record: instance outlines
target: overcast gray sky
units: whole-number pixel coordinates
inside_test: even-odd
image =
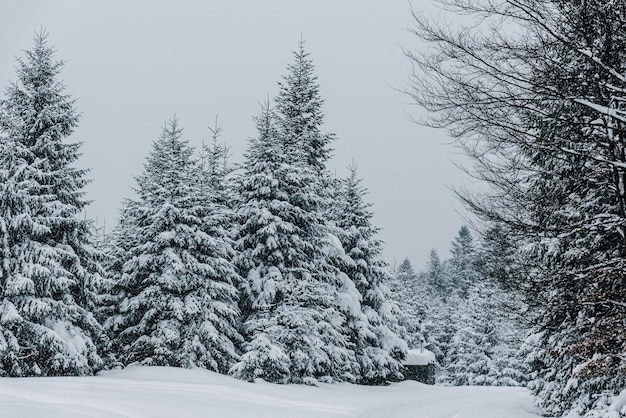
[[[432,247],[446,257],[450,243],[463,222],[455,210],[462,209],[448,188],[469,181],[452,163],[454,150],[449,144],[445,132],[428,129],[410,122],[408,115],[419,116],[422,110],[410,105],[407,97],[393,89],[406,86],[409,65],[400,48],[418,48],[418,42],[406,29],[412,25],[408,2],[403,0],[265,0],[211,1],[29,0],[1,0],[0,5],[0,84],[4,88],[14,78],[15,58],[31,47],[34,33],[45,27],[57,52],[56,58],[67,61],[61,75],[83,118],[71,140],[84,142],[79,167],[92,169],[89,176],[95,181],[86,189],[93,202],[86,215],[113,227],[122,198],[132,196],[133,177],[141,172],[144,160],[165,121],[176,114],[191,145],[199,145],[218,114],[224,139],[231,148],[234,163],[241,161],[247,138],[256,135],[252,117],[260,111],[259,103],[277,94],[277,82],[286,70],[301,35],[315,64],[325,107],[325,131],[338,135],[330,168],[343,177],[347,172],[346,167],[353,159],[370,192],[368,196],[390,261],[408,256],[421,270]],[[414,8],[432,11],[433,7],[425,0],[414,0]]]

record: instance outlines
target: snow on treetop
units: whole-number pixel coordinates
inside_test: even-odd
[[[407,355],[403,363],[404,366],[411,365],[426,365],[435,363],[435,357],[434,353],[428,350],[424,349],[412,349],[407,351]]]

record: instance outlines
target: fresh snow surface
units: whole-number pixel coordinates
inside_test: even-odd
[[[424,349],[412,349],[408,351],[407,355],[403,363],[405,365],[426,365],[435,363],[435,355],[431,351]]]
[[[133,367],[120,371],[109,372],[95,377],[5,378],[0,378],[0,417],[15,418],[97,418],[222,417],[249,418],[253,417],[292,418],[322,417],[465,418],[539,418],[539,412],[534,408],[531,396],[526,389],[501,387],[454,387],[430,386],[410,381],[379,387],[370,387],[347,384],[321,384],[317,387],[298,385],[277,385],[260,381],[249,383],[201,369],[192,370],[161,367]]]

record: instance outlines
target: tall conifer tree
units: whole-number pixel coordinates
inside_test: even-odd
[[[251,140],[239,186],[241,202],[238,211],[240,226],[238,244],[240,252],[238,264],[244,277],[242,308],[248,340],[242,360],[231,371],[235,376],[248,379],[259,377],[279,382],[306,382],[314,378],[378,383],[397,376],[399,368],[398,360],[406,344],[397,337],[383,282],[387,265],[379,258],[380,244],[368,234],[366,246],[371,245],[371,252],[364,257],[345,253],[340,236],[350,240],[352,236],[328,216],[352,222],[352,212],[339,214],[330,205],[331,188],[338,183],[331,180],[326,168],[333,136],[320,132],[323,121],[322,104],[312,62],[301,41],[286,75],[280,83],[275,112],[267,106],[257,121],[259,136]],[[360,234],[376,233],[370,224]],[[368,223],[371,216],[366,209],[362,214]],[[363,272],[356,264],[369,263]]]
[[[348,178],[344,180],[338,202],[337,223],[341,244],[350,261],[341,266],[343,271],[353,283],[360,297],[361,304],[360,309],[366,320],[355,320],[351,309],[346,313],[354,347],[360,366],[359,382],[369,384],[375,384],[399,378],[400,362],[407,348],[406,344],[399,336],[400,328],[397,321],[399,314],[398,308],[391,300],[388,287],[391,277],[388,264],[382,258],[382,242],[375,237],[379,229],[372,225],[373,214],[370,209],[371,205],[363,200],[366,191],[357,175],[356,167],[351,165]]]
[[[390,297],[398,306],[400,313],[398,316],[398,321],[402,328],[401,330],[404,338],[411,348],[417,348],[424,347],[426,342],[425,329],[425,320],[430,313],[431,297],[427,284],[427,277],[425,273],[417,275],[409,259],[405,258],[395,270],[394,268],[392,279],[389,286],[391,292]]]
[[[216,117],[215,126],[209,128],[211,135],[211,139],[208,143],[203,141],[200,153],[200,167],[202,174],[202,190],[208,189],[214,197],[215,203],[221,206],[221,209],[233,209],[235,197],[230,177],[235,168],[229,164],[230,150],[228,146],[224,143],[220,142],[220,138],[223,130],[217,123]]]
[[[153,149],[146,162],[143,173],[137,177],[137,199],[128,201],[117,239],[120,248],[128,247],[127,253],[118,265],[121,269],[116,287],[118,294],[118,305],[115,314],[106,324],[114,336],[114,350],[122,364],[137,363],[141,364],[186,367],[202,367],[225,373],[237,358],[235,346],[242,339],[237,330],[238,311],[236,286],[239,280],[231,261],[233,250],[223,224],[223,218],[207,188],[201,194],[200,171],[192,156],[193,151],[181,137],[182,132],[175,119],[166,125],[160,138],[153,143]]]
[[[258,137],[250,141],[243,172],[239,180],[241,204],[237,212],[240,222],[237,250],[241,251],[237,263],[244,277],[242,308],[247,341],[242,359],[231,371],[234,376],[250,380],[257,377],[280,383],[308,383],[320,379],[346,380],[351,353],[346,340],[339,328],[342,318],[336,307],[338,299],[334,281],[336,272],[326,262],[322,252],[324,235],[323,223],[318,210],[320,200],[315,189],[317,176],[310,166],[302,163],[302,150],[287,142],[281,136],[275,115],[268,105],[257,120]]]
[[[79,122],[73,99],[64,93],[64,85],[57,79],[64,63],[53,60],[54,51],[47,43],[47,34],[43,32],[35,36],[33,48],[26,52],[26,59],[18,59],[17,80],[5,90],[6,97],[0,105],[0,376],[65,375],[91,374],[102,365],[95,345],[101,337],[101,328],[89,310],[93,305],[93,296],[102,272],[92,241],[90,222],[81,219],[80,213],[88,203],[83,199],[86,171],[72,167],[79,157],[80,143],[65,143]]]
[[[319,174],[323,173],[326,169],[326,163],[331,155],[330,144],[335,137],[331,134],[324,134],[321,130],[324,115],[322,110],[323,100],[320,94],[316,76],[314,72],[315,68],[309,54],[304,47],[304,41],[300,40],[297,51],[294,51],[294,62],[288,65],[288,73],[279,84],[279,93],[276,99],[276,107],[282,138],[289,146],[303,149],[302,156],[305,162]]]
[[[469,289],[477,279],[478,274],[477,269],[475,249],[473,243],[473,238],[469,229],[467,226],[462,226],[451,245],[450,274],[452,281],[453,291],[458,293],[462,297],[467,297]]]

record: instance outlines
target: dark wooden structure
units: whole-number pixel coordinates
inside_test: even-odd
[[[403,363],[403,373],[406,380],[412,380],[431,385],[435,385],[435,357],[433,353],[428,350],[422,349],[414,349],[408,351],[407,356]]]

